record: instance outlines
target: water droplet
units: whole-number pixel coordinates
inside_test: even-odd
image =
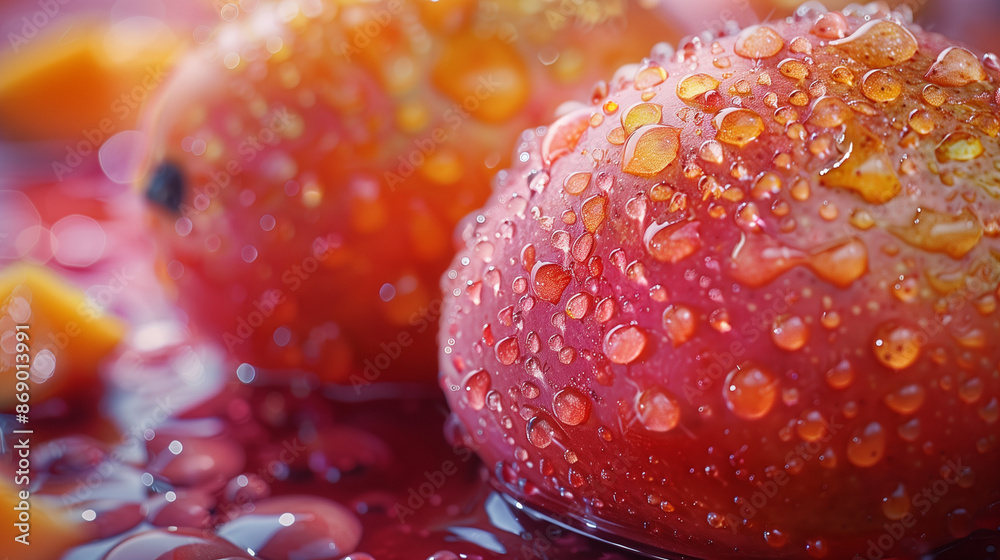
[[[904,63],[912,58],[918,50],[918,44],[915,38],[909,30],[894,22],[886,20],[877,20],[866,23],[862,26],[849,37],[833,41],[830,44],[839,48],[856,60],[874,68],[884,68]]]
[[[797,433],[803,441],[810,442],[818,441],[824,438],[828,432],[827,423],[820,412],[816,410],[804,412],[801,418],[797,423],[796,428]]]
[[[958,391],[959,398],[964,402],[968,404],[976,403],[982,395],[984,388],[982,380],[978,378],[971,378],[960,385]]]
[[[916,330],[905,325],[894,323],[887,323],[882,325],[877,329],[873,343],[873,350],[878,361],[890,369],[901,370],[912,365],[919,358],[923,344],[922,336]]]
[[[647,341],[646,333],[640,327],[633,325],[618,325],[609,331],[604,339],[603,348],[605,354],[612,363],[626,365],[638,359],[645,349]]]
[[[829,386],[835,389],[844,389],[852,384],[854,377],[854,369],[852,364],[847,359],[843,359],[826,372],[826,379]]]
[[[572,296],[568,301],[566,307],[566,313],[570,318],[578,320],[583,319],[589,312],[593,303],[593,298],[589,293],[581,292]]]
[[[834,81],[850,86],[853,86],[854,80],[854,75],[849,69],[843,66],[838,66],[831,71],[831,76]]]
[[[552,442],[555,432],[553,427],[549,420],[541,416],[535,416],[529,420],[526,426],[526,432],[528,440],[531,444],[540,449],[548,447]]]
[[[875,69],[870,71],[863,76],[862,80],[861,89],[863,93],[868,99],[878,102],[888,102],[893,101],[898,98],[902,90],[902,85],[899,80],[884,70]]]
[[[810,30],[810,33],[825,39],[840,39],[844,37],[849,29],[847,21],[843,14],[836,12],[828,12],[819,17]]]
[[[979,138],[966,132],[959,131],[951,133],[942,140],[935,150],[935,154],[938,162],[943,163],[950,161],[970,161],[980,156],[984,150],[983,146]]]
[[[977,246],[983,234],[981,222],[966,208],[957,216],[945,214],[930,210],[918,209],[911,223],[904,226],[889,226],[889,231],[910,245],[929,251],[944,253],[954,258],[961,258]]]
[[[730,108],[722,111],[714,118],[713,123],[717,131],[716,140],[739,147],[742,147],[759,137],[765,128],[763,120],[758,114],[751,110],[740,108]]]
[[[821,172],[820,182],[823,186],[851,190],[861,195],[867,202],[880,204],[887,202],[896,196],[902,188],[893,166],[887,155],[883,140],[864,127],[848,127],[846,138],[848,144],[846,152],[842,158],[830,168]]]
[[[519,356],[519,346],[516,337],[507,337],[498,341],[495,347],[495,354],[497,359],[501,364],[509,366],[515,362]]]
[[[920,385],[914,384],[908,384],[888,394],[883,398],[883,402],[892,410],[900,414],[910,414],[918,410],[924,402],[926,394],[924,389]]]
[[[738,35],[734,45],[734,53],[742,57],[752,59],[760,59],[770,57],[779,53],[784,46],[784,41],[779,33],[768,27],[763,25],[747,27]]]
[[[590,127],[590,116],[589,109],[572,112],[560,118],[548,128],[541,145],[541,155],[546,164],[550,166],[555,161],[561,157],[570,153],[575,149],[582,135]]]
[[[908,123],[911,129],[920,134],[925,135],[931,132],[935,127],[934,118],[928,111],[921,109],[915,109],[909,116]]]
[[[708,140],[703,143],[699,149],[699,157],[706,162],[720,164],[724,162],[724,154],[722,145],[718,141],[712,140]]]
[[[590,233],[594,233],[604,221],[606,217],[608,199],[606,195],[602,194],[588,198],[583,204],[581,212],[585,230]]]
[[[672,224],[667,223],[661,224],[653,223],[646,230],[644,234],[644,242],[650,255],[659,261],[674,264],[690,256],[700,249],[702,244],[698,229],[701,223],[697,221],[691,221]]]
[[[520,390],[522,395],[529,400],[537,398],[540,394],[540,390],[536,384],[527,381],[521,384]]]
[[[555,263],[537,262],[533,267],[531,273],[531,279],[533,291],[537,297],[545,301],[555,304],[559,302],[566,288],[572,279],[572,273]]]
[[[638,90],[642,90],[654,87],[665,81],[669,74],[665,69],[655,62],[651,61],[646,61],[639,69],[636,74],[634,80],[634,87]]]
[[[954,87],[963,86],[973,82],[986,80],[987,76],[984,68],[975,55],[966,49],[959,47],[951,47],[943,50],[925,75],[927,80],[941,86]]]
[[[838,127],[853,117],[853,113],[849,107],[840,99],[833,97],[822,97],[815,102],[807,122],[821,127],[832,128]]]
[[[847,444],[846,452],[848,460],[857,467],[865,468],[873,466],[881,460],[885,453],[886,435],[881,425],[877,422],[871,422],[864,428],[854,432],[851,439]]]
[[[888,496],[882,499],[881,509],[886,517],[891,520],[900,520],[909,513],[910,507],[910,498],[903,484],[901,482],[894,491]]]
[[[594,248],[595,240],[593,234],[589,232],[585,232],[573,243],[572,254],[573,258],[578,262],[583,263],[589,258]]]
[[[809,258],[809,266],[817,276],[830,283],[840,287],[847,287],[862,277],[868,270],[868,249],[860,239],[851,239],[844,242],[833,245],[814,254]]]
[[[723,397],[728,408],[738,416],[745,419],[752,420],[765,416],[771,409],[779,393],[779,384],[772,374],[768,371],[751,363],[745,363],[728,373],[723,390]]]
[[[779,529],[775,528],[770,528],[764,531],[764,538],[768,545],[774,548],[780,548],[785,546],[788,541],[788,535]]]
[[[771,329],[771,338],[774,344],[780,348],[787,351],[795,351],[800,349],[808,342],[809,336],[809,331],[807,326],[801,317],[784,315],[776,318]]]
[[[650,177],[662,171],[676,159],[680,145],[680,129],[659,125],[649,125],[637,129],[627,140],[622,155],[621,168],[624,172],[641,177]]]
[[[257,501],[251,511],[235,518],[218,528],[218,535],[245,550],[253,550],[253,556],[277,560],[321,560],[329,558],[338,558],[355,550],[362,536],[362,524],[349,509],[326,498],[304,495],[286,495]]]
[[[922,91],[921,96],[926,103],[935,107],[939,107],[947,101],[947,96],[941,88],[932,84],[928,84]]]
[[[572,387],[568,387],[558,392],[553,398],[553,410],[558,420],[564,424],[571,426],[576,426],[581,424],[586,421],[589,417],[591,409],[591,401],[578,390]]]
[[[469,406],[474,410],[480,410],[485,406],[486,396],[491,387],[491,379],[490,374],[485,370],[482,369],[471,372],[466,378],[463,384]]]
[[[677,95],[681,100],[688,101],[692,101],[710,91],[716,90],[720,84],[718,80],[708,74],[698,73],[686,77],[677,84]]]
[[[805,63],[797,59],[789,58],[781,61],[778,65],[778,69],[781,74],[791,79],[800,80],[807,78],[809,75],[809,68]]]
[[[587,172],[575,172],[570,174],[565,178],[563,186],[564,190],[569,194],[574,195],[579,195],[589,186],[591,179],[591,173]]]
[[[901,276],[891,289],[891,292],[896,299],[907,303],[915,301],[919,294],[919,282],[916,277],[911,276],[907,277]]]
[[[635,409],[639,422],[647,429],[654,432],[668,432],[678,425],[680,418],[680,408],[676,400],[665,390],[656,386],[647,389],[638,395],[635,404]]]
[[[692,338],[696,331],[697,327],[697,315],[688,307],[681,305],[672,305],[667,307],[663,314],[663,324],[667,334],[674,347],[678,347]]]
[[[621,120],[623,131],[626,136],[630,135],[642,126],[659,124],[662,117],[662,106],[654,103],[639,103],[629,108],[627,111],[623,112]]]

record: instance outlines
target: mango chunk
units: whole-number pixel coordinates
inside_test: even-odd
[[[5,379],[14,379],[20,354],[24,354],[25,347],[18,347],[19,342],[26,343],[30,378],[30,403],[38,403],[55,395],[68,395],[73,388],[95,384],[97,363],[115,348],[125,334],[125,325],[122,320],[105,312],[82,291],[46,267],[22,264],[16,264],[0,271],[0,369]],[[1,391],[0,396],[0,411],[11,411],[17,403],[14,391]],[[27,333],[27,339],[18,340],[18,332]]]

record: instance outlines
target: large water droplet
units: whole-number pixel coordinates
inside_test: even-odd
[[[787,351],[795,351],[800,349],[808,342],[809,336],[809,331],[807,326],[800,316],[787,316],[783,315],[776,318],[771,329],[771,338],[774,344],[780,348]]]
[[[742,147],[759,137],[765,128],[763,120],[758,114],[751,110],[740,108],[730,108],[722,111],[714,118],[713,123],[717,131],[716,140],[739,147]]]
[[[753,59],[760,59],[770,57],[779,53],[784,46],[784,41],[779,33],[764,25],[747,27],[739,34],[734,45],[734,53],[742,57]]]
[[[779,393],[779,384],[770,372],[752,363],[746,363],[729,372],[723,388],[723,396],[728,408],[738,416],[742,418],[751,420],[763,417],[770,411]]]
[[[789,78],[796,80],[801,80],[807,78],[809,75],[809,68],[805,63],[797,59],[789,58],[781,61],[778,66],[778,69],[781,74]]]
[[[549,446],[552,442],[555,432],[554,428],[549,420],[542,416],[535,416],[529,420],[526,426],[526,434],[529,442],[539,449],[543,449]]]
[[[659,124],[662,117],[662,106],[654,103],[638,103],[623,113],[621,119],[623,131],[626,136],[630,135],[638,129],[643,126]]]
[[[581,210],[581,215],[586,232],[595,233],[607,216],[607,210],[608,198],[606,194],[601,194],[588,198],[583,204]]]
[[[700,224],[697,220],[672,224],[667,223],[661,224],[653,223],[646,230],[644,234],[644,242],[649,253],[656,260],[673,264],[678,262],[690,256],[702,247],[702,243],[698,229]]]
[[[514,363],[519,356],[519,346],[516,337],[507,337],[498,341],[494,349],[497,360],[504,365],[510,365]]]
[[[574,195],[579,195],[588,187],[591,181],[591,173],[587,172],[575,172],[570,174],[565,178],[563,186],[564,190],[569,194]]]
[[[918,43],[911,32],[895,22],[884,20],[877,20],[866,23],[850,36],[843,39],[832,41],[830,44],[839,48],[856,60],[875,68],[884,68],[904,63],[912,58],[918,50]]]
[[[537,262],[532,269],[531,274],[531,281],[534,292],[536,296],[545,301],[555,304],[559,302],[566,288],[572,279],[572,273],[555,263]]]
[[[821,184],[828,187],[841,188],[857,192],[868,202],[881,204],[895,197],[901,190],[901,185],[886,151],[883,140],[870,131],[862,127],[850,126],[846,136],[848,144],[846,152],[842,158],[830,168],[821,172]]]
[[[255,503],[251,513],[242,515],[221,526],[217,532],[220,536],[246,550],[252,550],[255,557],[277,560],[325,560],[338,558],[354,551],[361,539],[362,525],[351,511],[337,503],[322,497],[285,495],[261,500]]]
[[[936,159],[941,163],[952,161],[970,161],[982,155],[984,148],[979,138],[966,132],[959,131],[951,133],[942,140],[935,150]]]
[[[900,414],[910,414],[916,411],[921,407],[925,400],[926,392],[920,385],[914,384],[908,384],[886,395],[883,400],[890,409]]]
[[[816,275],[828,282],[840,287],[846,287],[862,277],[868,270],[868,249],[860,239],[851,239],[819,251],[809,257],[809,265]]]
[[[899,80],[889,73],[883,70],[876,69],[870,71],[863,76],[861,87],[863,93],[868,99],[878,102],[888,102],[896,100],[902,91],[902,85]]]
[[[581,424],[586,421],[589,417],[591,409],[591,400],[578,390],[572,387],[568,387],[558,392],[553,398],[553,410],[558,420],[564,424],[571,426],[576,426]]]
[[[541,145],[541,155],[546,164],[550,165],[556,160],[574,150],[584,132],[590,127],[590,109],[573,112],[562,117],[549,127]]]
[[[876,331],[872,347],[876,357],[882,364],[891,369],[902,370],[912,365],[919,358],[923,344],[923,338],[919,332],[906,325],[895,323],[887,323],[880,326]]]
[[[669,74],[664,68],[655,62],[646,60],[636,73],[634,80],[634,87],[638,90],[642,90],[654,87],[665,81]]]
[[[656,386],[647,389],[637,396],[635,410],[640,423],[647,429],[654,432],[668,432],[678,425],[680,418],[680,408],[676,400],[665,390]]]
[[[708,74],[698,73],[686,77],[677,84],[677,95],[681,100],[688,101],[692,101],[706,93],[717,89],[720,84],[718,80]]]
[[[605,354],[611,362],[618,364],[629,364],[638,359],[645,349],[647,341],[646,333],[640,327],[633,325],[618,325],[610,330],[604,338],[603,349]]]
[[[901,482],[892,493],[882,499],[881,509],[886,517],[891,520],[899,520],[905,517],[909,513],[911,501],[910,497],[907,492],[904,485]]]
[[[696,331],[698,320],[696,313],[688,307],[681,305],[672,305],[667,307],[663,314],[663,324],[669,339],[674,347],[678,347],[692,338]]]
[[[491,387],[491,379],[490,374],[485,370],[481,369],[472,372],[466,377],[463,384],[469,406],[474,410],[480,410],[485,406],[487,394]]]
[[[659,125],[647,125],[636,130],[628,139],[625,145],[622,156],[621,167],[624,172],[641,177],[650,177],[662,171],[676,159],[680,145],[680,129]]]
[[[905,226],[889,226],[889,231],[910,245],[929,251],[945,253],[954,258],[961,258],[977,246],[983,234],[982,226],[978,218],[965,208],[958,216],[945,214],[930,210],[919,209],[911,223]]]
[[[843,359],[826,372],[826,379],[829,386],[835,389],[844,389],[852,384],[854,377],[854,368],[850,361]]]
[[[987,80],[987,75],[981,63],[973,53],[961,47],[951,47],[943,50],[925,75],[927,80],[941,86],[956,87],[963,86],[973,82]]]
[[[853,111],[841,100],[837,98],[828,96],[822,97],[815,102],[807,122],[821,127],[832,128],[838,127],[853,117]]]
[[[855,432],[847,444],[846,453],[849,461],[856,466],[864,468],[873,466],[881,460],[885,453],[886,435],[881,425],[877,422],[872,422],[862,429]]]

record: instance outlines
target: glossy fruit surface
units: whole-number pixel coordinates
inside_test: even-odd
[[[676,53],[658,51],[611,82],[608,97],[580,107],[519,145],[520,163],[501,175],[490,203],[458,228],[465,245],[443,280],[446,299],[440,339],[443,388],[474,446],[507,492],[533,507],[575,518],[578,527],[645,548],[707,558],[791,558],[914,557],[980,528],[998,528],[990,506],[999,500],[997,426],[1000,391],[997,296],[1000,273],[1000,204],[997,200],[998,68],[995,55],[982,56],[872,6],[859,17],[811,9],[790,20],[752,27],[716,41],[683,43]]]
[[[264,368],[314,370],[325,380],[365,384],[378,380],[427,378],[434,364],[433,335],[441,306],[436,283],[452,252],[451,232],[456,221],[485,200],[490,175],[508,160],[508,145],[523,129],[550,119],[558,100],[588,95],[596,79],[670,34],[650,11],[620,1],[589,2],[560,13],[553,5],[531,10],[509,4],[463,1],[433,3],[392,1],[367,4],[341,3],[306,4],[262,2],[252,12],[224,11],[224,22],[202,49],[183,65],[149,115],[150,163],[143,181],[154,204],[153,217],[163,249],[163,273],[196,327],[220,341],[238,359]]]

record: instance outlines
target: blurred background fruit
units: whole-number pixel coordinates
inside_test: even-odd
[[[262,2],[251,11],[229,4],[222,11],[223,20],[203,47],[187,58],[145,116],[150,148],[142,183],[152,204],[152,219],[163,254],[162,275],[197,329],[220,341],[236,359],[268,369],[298,369],[317,373],[325,380],[364,385],[376,380],[433,380],[436,372],[432,334],[439,315],[438,278],[452,252],[451,235],[457,221],[487,198],[493,174],[510,163],[509,148],[522,130],[547,122],[564,100],[588,100],[623,62],[641,59],[656,42],[676,40],[675,33],[659,12],[619,0],[507,3],[448,0],[440,2],[309,3]]]

